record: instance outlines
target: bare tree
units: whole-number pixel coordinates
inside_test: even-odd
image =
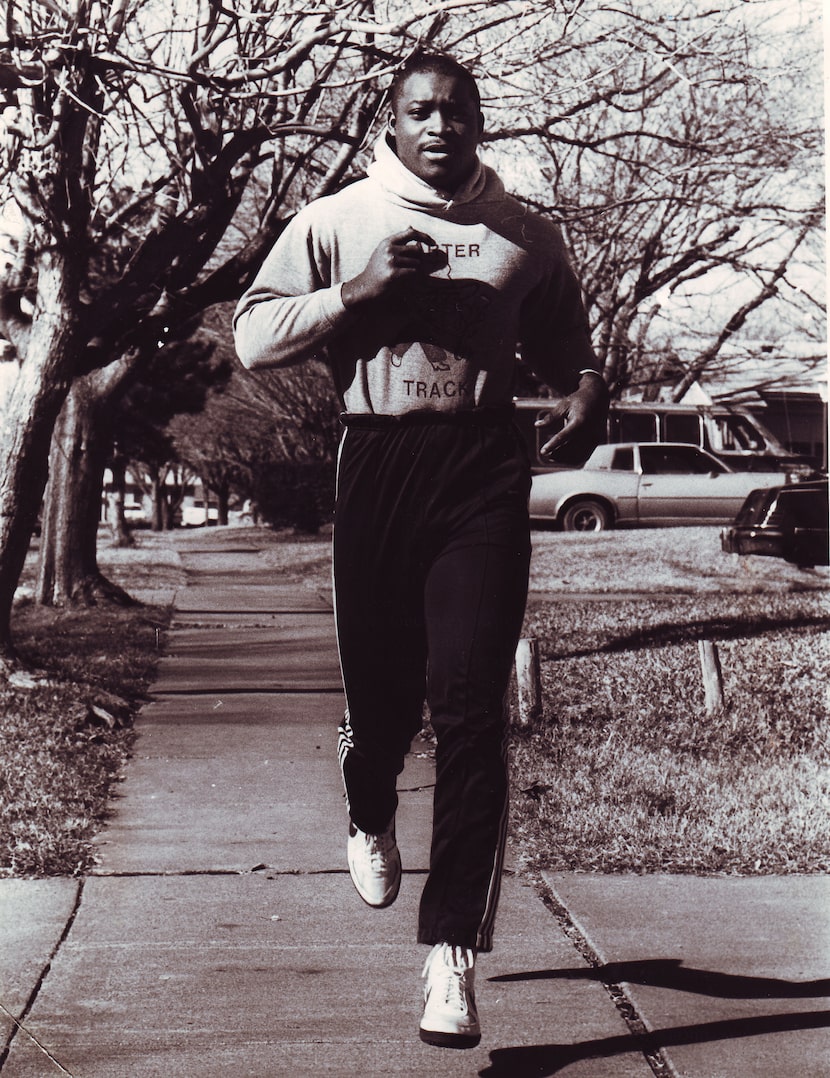
[[[322,363],[312,362],[278,371],[249,372],[238,366],[227,386],[210,396],[204,411],[196,417],[175,417],[167,427],[179,458],[188,464],[217,498],[219,523],[226,523],[230,492],[253,501],[263,518],[272,523],[288,523],[315,531],[325,519],[330,519],[333,508],[334,468],[339,431],[339,406],[328,369]],[[281,513],[271,512],[281,505]],[[306,496],[297,494],[302,487]]]
[[[717,366],[723,351],[764,303],[777,302],[778,318],[789,320],[799,335],[825,323],[820,296],[804,294],[805,266],[814,287],[823,279],[822,265],[810,264],[823,220],[821,89],[821,43],[816,10],[811,21],[772,3],[720,3],[716,9],[650,0],[624,0],[612,7],[588,1],[574,7],[568,32],[551,44],[552,54],[525,72],[519,87],[505,79],[502,110],[505,121],[493,140],[510,139],[506,160],[525,176],[523,189],[530,201],[562,222],[585,292],[596,347],[613,395],[677,383],[678,393],[703,372]],[[527,88],[535,90],[536,103],[528,108]],[[513,138],[524,139],[518,156]]]

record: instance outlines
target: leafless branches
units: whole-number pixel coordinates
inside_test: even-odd
[[[182,310],[229,298],[251,272],[290,208],[343,182],[377,127],[386,79],[402,55],[425,42],[454,50],[480,75],[491,120],[488,142],[535,163],[537,182],[518,176],[520,192],[562,220],[576,253],[611,383],[625,384],[630,366],[618,349],[643,335],[633,327],[644,303],[667,289],[673,294],[718,266],[756,269],[758,251],[773,248],[816,192],[794,203],[785,178],[801,177],[818,143],[818,126],[800,96],[796,120],[780,106],[794,86],[759,23],[760,3],[749,21],[737,0],[711,13],[694,4],[638,3],[478,3],[471,0],[416,4],[331,0],[303,7],[260,0],[232,9],[212,0],[196,0],[173,12],[157,0],[80,1],[70,9],[56,2],[10,0],[0,52],[0,87],[6,99],[2,161],[23,223],[21,243],[37,251],[56,243],[93,259],[108,249],[108,280],[78,266],[78,311],[107,355],[133,346],[149,322],[151,335]],[[36,296],[36,259],[27,254],[32,301]],[[239,248],[241,227],[253,238]]]
[[[821,267],[807,267],[804,258],[821,226],[821,121],[816,109],[821,38],[814,25],[797,26],[779,10],[777,20],[764,26],[764,14],[775,14],[775,5],[721,5],[716,13],[694,4],[635,3],[625,0],[612,6],[582,3],[548,59],[512,80],[488,137],[501,163],[506,160],[533,206],[556,217],[565,229],[585,290],[597,345],[613,392],[619,393],[652,377],[655,355],[680,349],[688,372],[716,365],[721,349],[767,300],[786,294],[800,332],[812,322],[814,294],[803,298],[788,281],[787,264],[795,277],[821,279]],[[517,135],[523,140],[520,153],[513,149]]]

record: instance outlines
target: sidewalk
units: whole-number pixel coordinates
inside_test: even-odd
[[[228,533],[226,547],[206,546],[201,532],[177,538],[189,584],[176,598],[176,617],[153,697],[138,720],[139,739],[111,821],[99,840],[100,864],[87,880],[0,881],[0,1051],[2,1078],[196,1078],[297,1075],[566,1075],[576,1078],[649,1078],[654,1072],[645,1054],[663,1048],[663,1073],[702,1078],[819,1076],[830,1073],[826,976],[830,887],[827,878],[733,879],[551,875],[547,880],[558,914],[508,868],[493,953],[480,959],[477,989],[484,1033],[480,1047],[460,1053],[425,1046],[417,1038],[424,948],[413,943],[418,898],[428,857],[433,771],[428,745],[416,741],[402,779],[397,832],[405,866],[401,894],[391,910],[371,910],[356,897],[345,867],[345,812],[335,754],[335,730],[343,707],[329,595],[269,584],[256,569],[254,553]]]

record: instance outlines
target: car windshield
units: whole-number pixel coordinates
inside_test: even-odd
[[[768,448],[758,429],[744,417],[739,415],[730,415],[726,416],[715,416],[714,421],[716,429],[716,448],[725,451],[745,451],[760,452]]]
[[[756,489],[748,495],[736,518],[736,524],[743,525],[750,525],[766,517],[769,513],[770,509],[775,507],[776,501],[776,489]]]

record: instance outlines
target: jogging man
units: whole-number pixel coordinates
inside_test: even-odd
[[[396,782],[412,739],[421,728],[424,699],[437,737],[433,830],[429,872],[419,906],[418,942],[430,945],[420,1037],[433,1045],[470,1048],[481,1039],[474,992],[475,954],[491,950],[507,818],[505,696],[526,602],[530,549],[528,515],[529,465],[511,418],[516,346],[535,373],[563,394],[564,429],[547,443],[551,451],[583,433],[606,408],[607,395],[590,342],[583,305],[557,229],[507,195],[499,178],[477,158],[483,123],[477,84],[469,72],[448,57],[418,53],[400,68],[391,86],[389,118],[365,179],[305,207],[286,228],[236,310],[235,329],[238,354],[249,369],[285,365],[316,355],[327,359],[344,407],[333,546],[336,623],[346,702],[338,747],[349,815],[347,854],[353,884],[369,906],[386,907],[397,897],[402,865],[395,838]]]

